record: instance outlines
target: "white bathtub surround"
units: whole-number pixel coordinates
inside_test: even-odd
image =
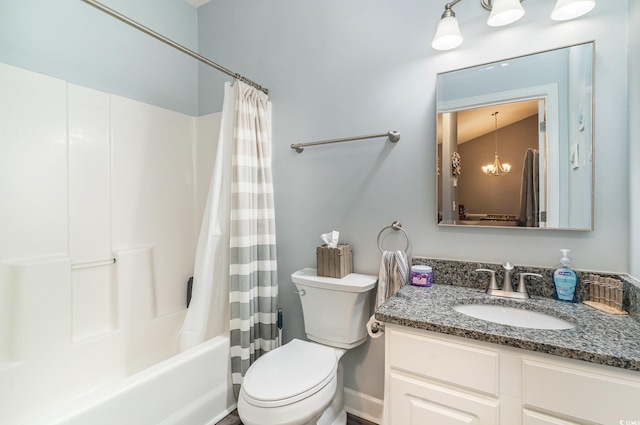
[[[264,353],[275,348],[278,334],[276,309],[278,292],[275,217],[271,163],[271,105],[266,94],[240,81],[235,81],[235,125],[232,175],[230,261],[229,297],[231,318],[230,330],[232,378],[236,397],[239,393],[243,377],[251,364]]]
[[[200,145],[196,128],[216,129],[215,117],[195,118],[6,65],[0,64],[0,188],[3,198],[0,214],[0,373],[0,423],[22,424],[39,417],[44,419],[32,423],[45,424],[71,400],[118,386],[120,381],[178,353],[177,336],[185,315],[186,281],[193,271],[195,232],[199,224],[201,170],[194,165],[209,166],[194,155],[194,150],[208,150]]]

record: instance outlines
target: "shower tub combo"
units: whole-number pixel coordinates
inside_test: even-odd
[[[125,425],[214,424],[236,406],[230,379],[228,331],[211,331],[212,339],[180,353],[178,339],[185,317],[186,280],[193,275],[197,229],[206,200],[219,125],[219,114],[194,117],[0,63],[0,106],[4,112],[0,126],[4,136],[0,167],[9,179],[0,180],[0,191],[4,195],[0,218],[4,225],[0,247],[0,424],[15,425]]]
[[[113,273],[117,283],[118,327],[97,336],[76,341],[69,340],[69,329],[73,329],[69,295],[71,267],[68,258],[61,257],[31,261],[1,264],[0,307],[0,328],[4,342],[0,348],[0,423],[14,425],[168,425],[175,424],[204,425],[214,424],[236,407],[230,377],[229,339],[227,334],[219,335],[183,352],[178,350],[178,336],[185,314],[184,309],[169,314],[157,315],[153,312],[153,292],[150,249],[133,249],[117,252],[117,266],[104,265],[103,273]]]

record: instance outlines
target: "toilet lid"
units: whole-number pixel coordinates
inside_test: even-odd
[[[338,358],[334,348],[295,339],[290,342],[262,356],[249,368],[243,380],[242,389],[249,401],[257,405],[274,406],[288,404],[310,396],[322,388],[335,377],[338,363]]]

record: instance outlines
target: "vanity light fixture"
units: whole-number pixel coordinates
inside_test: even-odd
[[[488,26],[502,26],[510,24],[522,18],[526,12],[520,3],[523,0],[480,0],[483,7],[491,12],[487,22]]]
[[[558,21],[570,20],[581,16],[591,11],[595,6],[595,0],[557,0],[556,4],[551,14],[551,19]]]
[[[463,0],[453,0],[445,5],[445,9],[437,28],[436,33],[432,42],[432,47],[437,50],[450,50],[460,45],[463,40],[455,14],[452,7]],[[480,0],[482,6],[491,12],[487,21],[488,26],[502,26],[510,24],[522,18],[525,14],[525,10],[520,3],[524,0]],[[591,11],[595,6],[595,0],[556,0],[555,6],[551,14],[551,19],[558,21],[573,19],[581,16]]]
[[[491,115],[493,115],[495,119],[495,151],[494,160],[493,164],[488,164],[482,167],[483,173],[494,176],[502,176],[510,172],[511,167],[509,163],[501,164],[498,155],[498,126],[497,117],[499,112],[497,111]]]
[[[445,10],[437,27],[436,34],[432,43],[432,47],[437,50],[449,50],[458,46],[462,43],[463,39],[462,35],[459,29],[459,25],[452,8],[456,4],[462,0],[455,0],[445,5]]]

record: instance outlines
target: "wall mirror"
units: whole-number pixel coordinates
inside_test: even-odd
[[[594,43],[591,42],[444,73],[437,75],[437,176],[438,225],[500,226],[548,229],[593,230],[593,89]]]

